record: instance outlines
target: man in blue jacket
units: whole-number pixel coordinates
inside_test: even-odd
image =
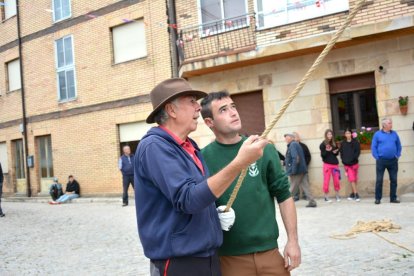
[[[123,148],[123,155],[119,158],[118,165],[119,168],[122,173],[123,181],[123,194],[122,198],[123,204],[122,206],[127,206],[128,204],[128,193],[129,185],[131,185],[133,189],[134,187],[134,156],[131,152],[130,146],[126,145]]]
[[[389,117],[382,119],[382,129],[377,131],[374,135],[371,145],[372,154],[376,161],[376,175],[375,198],[375,204],[381,204],[383,182],[384,170],[387,169],[390,177],[390,203],[400,203],[396,196],[397,187],[398,159],[400,158],[402,149],[399,137],[396,131],[392,131],[392,121]]]
[[[307,172],[307,167],[305,158],[304,153],[301,146],[295,140],[295,135],[290,133],[284,135],[285,139],[287,143],[287,150],[285,158],[286,174],[289,175],[291,184],[291,193],[294,194],[299,190],[299,186],[301,185],[306,196],[309,201],[308,205],[305,207],[316,207],[317,204],[310,190],[309,183],[306,176]]]
[[[196,143],[187,136],[196,130],[201,106],[196,100],[207,95],[205,92],[193,90],[187,81],[181,78],[172,78],[162,82],[153,89],[150,94],[153,110],[146,120],[147,124],[156,122],[159,126],[151,128],[140,142],[135,155],[135,194],[138,230],[144,253],[150,260],[150,267],[151,275],[170,275],[184,276],[188,275],[209,276],[221,275],[219,261],[216,251],[222,242],[222,232],[215,202],[224,192],[243,169],[261,157],[267,140],[260,140],[257,135],[246,140],[234,160],[215,175],[210,177],[207,168]]]

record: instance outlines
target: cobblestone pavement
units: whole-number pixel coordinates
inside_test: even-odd
[[[6,200],[1,203],[7,217],[0,218],[0,275],[149,275],[148,261],[144,255],[137,235],[134,204],[122,209],[120,202],[116,201],[85,203],[73,203],[55,206],[37,202],[13,202]],[[354,240],[338,240],[328,237],[333,234],[345,233],[359,220],[365,221],[372,220],[389,219],[403,227],[399,233],[381,233],[383,236],[414,250],[414,203],[389,204],[384,199],[382,205],[374,205],[372,199],[365,199],[359,203],[345,201],[326,204],[319,199],[318,208],[305,208],[306,201],[297,202],[300,244],[302,249],[302,265],[291,274],[296,275],[414,275],[414,254],[406,250],[391,244],[371,233],[360,234]],[[281,232],[279,242],[282,251],[286,240],[286,236],[279,216],[278,216]]]

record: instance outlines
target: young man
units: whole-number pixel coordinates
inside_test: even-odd
[[[400,158],[402,149],[401,143],[398,135],[396,131],[392,130],[392,121],[389,117],[382,120],[382,129],[377,131],[374,135],[371,146],[372,154],[376,161],[376,175],[375,198],[375,204],[380,204],[382,198],[383,178],[385,170],[387,168],[390,178],[390,203],[401,203],[397,198],[397,185],[398,163],[398,159]]]
[[[123,194],[122,198],[123,204],[122,206],[124,207],[128,205],[128,192],[129,186],[130,184],[134,190],[134,156],[131,152],[130,146],[126,145],[123,148],[123,155],[119,158],[118,165],[120,172],[121,170],[123,181]]]
[[[289,275],[291,270],[299,266],[301,262],[301,256],[297,234],[297,220],[295,206],[289,190],[289,182],[282,168],[275,148],[269,144],[264,149],[263,157],[256,161],[249,164],[247,173],[233,206],[236,216],[234,224],[230,230],[223,233],[224,240],[219,252],[223,276],[264,275]],[[204,148],[202,152],[212,176],[218,172],[230,162],[238,153],[246,138],[239,135],[241,128],[241,121],[235,105],[227,92],[215,92],[210,94],[202,100],[202,115],[206,124],[215,134],[216,140]],[[277,241],[279,231],[276,219],[274,199],[277,200],[288,237],[287,244],[284,251],[284,259],[279,253]],[[217,201],[216,205],[225,205],[228,201],[237,179],[232,184]]]
[[[172,78],[162,82],[153,89],[150,94],[153,110],[146,120],[147,124],[156,122],[159,126],[151,128],[141,140],[135,155],[135,196],[138,230],[145,256],[150,259],[150,271],[152,276],[166,275],[173,276],[188,276],[193,275],[204,276],[221,275],[218,257],[216,253],[218,248],[222,243],[222,233],[219,219],[214,202],[230,185],[244,167],[261,157],[268,140],[258,140],[258,136],[252,137],[245,142],[237,155],[230,163],[214,176],[210,177],[207,168],[195,142],[187,136],[197,128],[200,109],[197,99],[206,96],[205,92],[193,90],[186,80],[179,78]]]

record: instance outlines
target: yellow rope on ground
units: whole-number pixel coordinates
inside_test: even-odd
[[[319,66],[323,60],[333,47],[346,28],[351,22],[357,13],[363,6],[366,0],[360,0],[342,25],[331,39],[314,63],[302,79],[298,84],[294,90],[286,100],[279,111],[275,117],[264,131],[261,136],[261,138],[266,138],[270,131],[283,114],[293,100],[301,90],[311,75]],[[228,211],[231,207],[236,197],[247,171],[246,167],[241,173],[233,191],[227,204],[225,211]]]
[[[329,236],[335,239],[339,239],[343,240],[356,238],[357,234],[364,233],[372,233],[392,244],[402,248],[413,253],[414,251],[403,245],[397,243],[382,236],[378,232],[398,233],[402,226],[395,224],[390,220],[382,220],[380,221],[367,221],[369,222],[358,221],[357,224],[352,227],[348,232],[344,234],[338,234]]]

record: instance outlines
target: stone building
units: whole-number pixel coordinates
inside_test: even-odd
[[[68,175],[73,174],[80,184],[82,195],[107,195],[120,194],[122,190],[121,175],[117,167],[122,145],[129,144],[134,148],[148,127],[143,121],[152,107],[149,101],[148,93],[156,83],[170,77],[172,72],[165,0],[144,1],[140,0],[117,1],[109,0],[91,1],[69,0],[48,0],[28,1],[5,0],[0,2],[1,15],[0,30],[0,159],[5,175],[4,194],[29,195],[34,196],[46,194],[53,177],[57,177],[65,185]]]
[[[209,91],[229,90],[237,104],[244,125],[243,133],[251,134],[261,133],[271,120],[356,4],[357,0],[292,1],[242,0],[184,1],[176,0],[176,7],[181,65],[179,74],[187,79],[198,89]],[[269,135],[283,154],[286,150],[283,134],[294,131],[299,132],[311,151],[310,178],[312,191],[317,195],[322,195],[322,162],[319,149],[326,129],[333,129],[338,136],[348,126],[359,132],[363,126],[378,130],[382,118],[391,117],[403,144],[403,152],[399,164],[399,194],[404,193],[414,181],[414,89],[414,1],[389,0],[384,1],[366,1],[362,9],[356,16],[333,49],[310,79]],[[360,193],[364,196],[373,196],[375,179],[375,162],[369,149],[362,151],[360,158]],[[209,129],[202,124],[194,136],[199,142],[201,147],[205,146],[213,137]],[[403,115],[400,111],[398,102],[399,96],[409,96],[408,115]],[[342,196],[351,191],[342,169]],[[384,185],[384,196],[388,197],[389,185]]]

